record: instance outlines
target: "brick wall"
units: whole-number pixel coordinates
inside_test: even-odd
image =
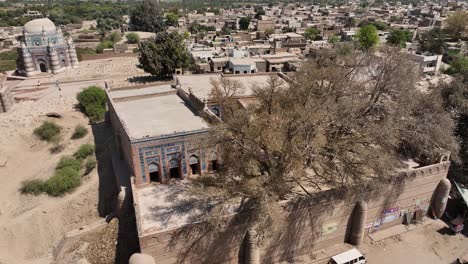
[[[396,177],[392,183],[382,184],[370,191],[364,187],[359,191],[341,191],[332,190],[318,193],[311,198],[300,200],[286,204],[282,219],[278,222],[279,232],[264,243],[260,255],[261,263],[270,263],[289,260],[296,256],[307,254],[313,251],[347,241],[350,231],[352,215],[356,202],[363,200],[368,202],[367,225],[366,234],[402,223],[404,212],[413,212],[418,209],[427,210],[433,194],[441,179],[445,178],[448,172],[449,162],[441,163],[416,169]],[[225,228],[215,230],[206,224],[200,223],[173,230],[140,237],[140,244],[142,253],[152,255],[157,263],[240,263],[243,255],[243,242],[246,232],[246,226],[242,224],[245,219],[242,215],[235,215],[222,223]]]

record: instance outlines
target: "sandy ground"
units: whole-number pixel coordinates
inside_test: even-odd
[[[59,159],[64,155],[71,155],[82,143],[93,143],[91,129],[88,127],[90,133],[85,138],[78,140],[69,140],[74,128],[78,124],[87,125],[87,119],[81,114],[72,109],[74,100],[68,98],[58,98],[34,102],[25,102],[15,105],[14,111],[0,115],[0,124],[2,135],[0,139],[0,164],[6,163],[4,167],[0,167],[0,230],[0,263],[50,263],[49,253],[51,248],[66,232],[99,219],[97,212],[98,194],[98,177],[95,169],[90,175],[85,177],[82,185],[74,193],[58,198],[52,198],[45,195],[36,196],[20,194],[19,190],[22,181],[29,179],[45,179],[50,177]],[[61,154],[50,154],[49,149],[51,145],[40,141],[32,135],[32,130],[44,120],[50,119],[42,115],[49,110],[63,114],[64,118],[56,121],[63,129],[63,138],[66,148]]]
[[[52,263],[52,247],[68,232],[99,220],[98,206],[102,205],[102,198],[99,194],[100,180],[96,169],[83,179],[83,184],[72,193],[58,198],[53,198],[46,195],[33,196],[20,194],[19,190],[22,181],[30,179],[45,179],[51,176],[58,161],[64,155],[71,155],[82,143],[94,143],[93,133],[86,117],[74,109],[76,93],[91,85],[103,85],[104,80],[116,78],[121,81],[126,81],[126,75],[142,73],[135,65],[136,61],[125,59],[118,59],[93,61],[81,63],[80,67],[53,77],[45,76],[20,82],[11,82],[16,88],[14,94],[16,98],[30,98],[36,100],[16,103],[10,112],[0,114],[0,264]],[[60,154],[51,154],[49,150],[51,145],[40,141],[33,136],[32,131],[44,121],[50,119],[44,115],[49,112],[56,112],[62,114],[63,118],[55,121],[63,128],[63,140],[66,147]],[[69,139],[77,124],[87,125],[89,133],[85,138],[77,140]],[[55,85],[55,79],[73,81],[60,84],[63,91],[59,92]],[[37,87],[37,80],[41,80],[41,86]]]
[[[399,263],[412,263],[417,264],[421,263],[442,264],[454,263],[458,257],[468,254],[468,238],[462,234],[453,235],[448,231],[444,222],[440,221],[435,221],[434,223],[402,234],[395,237],[389,238],[373,244],[367,242],[363,247],[362,251],[367,253],[368,263],[390,264]]]

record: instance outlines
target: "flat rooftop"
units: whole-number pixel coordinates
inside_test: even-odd
[[[253,95],[252,88],[258,86],[266,85],[270,78],[271,74],[265,74],[259,75],[255,74],[239,75],[226,75],[223,77],[219,74],[205,74],[201,75],[190,75],[178,76],[180,85],[182,89],[188,93],[190,89],[192,93],[201,100],[204,98],[209,98],[212,88],[211,80],[220,80],[220,78],[225,78],[231,80],[235,80],[240,82],[244,86],[245,90],[241,95],[248,96]],[[285,84],[287,82],[283,81]]]
[[[171,184],[152,184],[143,188],[138,188],[133,195],[136,199],[135,202],[138,209],[137,215],[138,219],[139,237],[175,229],[191,224],[201,222],[205,220],[210,209],[211,205],[205,200],[195,196],[190,190],[190,180],[184,180]],[[233,203],[233,206],[228,206],[225,211],[227,215],[235,213],[236,203]]]
[[[122,101],[113,101],[113,105],[116,112],[127,132],[131,140],[164,135],[169,135],[174,133],[187,132],[197,130],[206,129],[210,126],[202,118],[194,114],[180,97],[176,93],[165,95],[149,94],[148,97],[139,98],[134,100]],[[152,90],[152,87],[138,92],[135,90],[133,94],[128,91],[110,92],[111,96],[116,93],[120,96],[124,94],[132,96],[144,95]],[[124,97],[114,97],[120,99]]]
[[[147,95],[160,93],[167,92],[174,90],[171,86],[172,85],[159,85],[161,86],[156,86],[141,88],[134,89],[120,90],[111,90],[110,95],[113,99],[118,99],[128,97]]]

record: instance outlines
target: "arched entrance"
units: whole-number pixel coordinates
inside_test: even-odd
[[[150,164],[149,163],[148,168],[150,179],[151,182],[160,182],[160,176],[159,172],[160,172],[159,168],[159,164],[154,162]]]
[[[169,161],[169,174],[171,179],[174,178],[181,178],[180,165],[180,161],[177,159],[175,158]]]
[[[191,171],[191,175],[199,175],[201,170],[199,159],[196,155],[191,155],[189,159],[189,162]]]
[[[47,65],[45,61],[41,59],[37,61],[38,64],[41,72],[45,72],[49,71],[47,69]]]

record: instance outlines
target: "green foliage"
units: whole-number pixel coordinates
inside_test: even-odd
[[[366,25],[360,29],[356,35],[356,39],[361,48],[365,50],[368,50],[375,46],[379,42],[379,38],[378,36],[376,27],[373,25]]]
[[[21,185],[20,192],[24,194],[29,194],[38,195],[42,193],[43,191],[43,187],[44,183],[43,181],[38,179],[33,179],[35,180],[29,180],[23,181]]]
[[[446,45],[447,45],[445,41],[446,35],[445,31],[439,28],[435,28],[431,30],[422,35],[420,40],[421,44],[422,51],[437,54],[442,54],[444,53],[446,49]]]
[[[360,24],[359,22],[359,27],[361,27],[361,28],[369,25],[373,25],[377,30],[384,30],[388,29],[388,25],[386,23],[378,21],[375,22],[363,21]]]
[[[49,195],[52,196],[61,196],[68,192],[70,192],[80,185],[81,181],[81,177],[78,171],[70,167],[64,167],[64,168],[57,170],[53,176],[46,181],[44,183],[41,189]]]
[[[61,129],[62,128],[53,122],[44,121],[41,126],[35,129],[33,132],[38,138],[44,141],[51,142],[52,142],[59,136]]]
[[[83,48],[78,47],[74,48],[76,49],[77,56],[79,61],[82,61],[83,54],[96,54],[96,50],[89,48]]]
[[[178,24],[178,17],[179,19],[178,15],[175,14],[171,12],[165,15],[167,16],[165,17],[166,21],[166,25],[171,26],[177,26]]]
[[[95,150],[94,145],[88,144],[84,144],[80,146],[80,147],[73,155],[74,158],[81,160],[83,160],[92,155],[93,155]]]
[[[265,28],[265,33],[267,36],[271,35],[275,33],[275,30],[272,28],[267,28],[266,30]]]
[[[103,89],[96,86],[92,86],[82,91],[77,95],[77,99],[79,103],[78,105],[81,111],[89,117],[91,122],[97,122],[103,120],[106,110],[106,95]]]
[[[14,50],[10,51],[0,52],[0,72],[3,71],[8,71],[15,70],[16,68],[16,60],[18,56],[17,51]]]
[[[334,45],[335,44],[339,43],[340,41],[340,37],[336,35],[333,35],[329,37],[328,40],[329,43]]]
[[[412,34],[410,31],[406,30],[393,30],[387,38],[387,42],[393,45],[398,46],[403,48],[406,46],[406,42],[410,42],[412,38]]]
[[[106,38],[114,44],[120,41],[122,38],[120,34],[121,33],[115,32],[113,32]]]
[[[90,158],[87,159],[85,163],[85,173],[83,174],[87,175],[88,174],[96,167],[97,163],[95,159],[90,157]]]
[[[82,165],[82,161],[68,156],[63,156],[60,160],[56,167],[56,170],[59,170],[69,167],[77,171],[79,171],[80,170]]]
[[[149,40],[140,43],[139,48],[140,52],[139,57],[139,62],[138,67],[155,76],[162,77],[172,76],[176,68],[185,68],[189,66],[190,58],[184,43],[184,37],[180,34],[176,32],[170,33],[162,32],[157,34],[155,40]]]
[[[305,30],[304,36],[309,40],[317,40],[317,39],[320,35],[320,31],[318,29],[311,27]]]
[[[10,9],[0,12],[0,26],[22,26],[27,22],[33,19],[33,17],[26,17],[22,15],[32,8],[32,9],[37,10],[50,19],[58,26],[73,23],[81,23],[82,20],[92,20],[104,18],[120,21],[119,24],[123,23],[122,16],[128,14],[128,3],[104,1],[97,3],[94,1],[85,2],[69,1],[50,1],[46,4],[36,3],[38,4],[27,3],[21,8]],[[11,2],[7,4],[11,7]]]
[[[78,139],[82,138],[87,135],[88,131],[87,128],[82,125],[77,125],[79,126],[76,126],[71,138],[74,139]]]
[[[30,194],[38,195],[44,192],[51,196],[61,196],[68,192],[73,190],[80,185],[81,181],[80,171],[82,164],[80,160],[77,160],[71,157],[65,157],[62,157],[60,161],[56,167],[54,175],[45,181],[36,179],[37,180],[32,180],[24,181],[20,190],[23,194],[29,193]]]
[[[113,48],[114,44],[112,41],[108,40],[105,40],[103,41],[99,44],[98,45],[96,49],[96,53],[103,53],[104,48],[105,49],[109,49]]]
[[[248,30],[251,20],[251,18],[249,17],[242,17],[241,19],[240,17],[239,24],[239,28],[242,30]]]
[[[468,59],[466,56],[460,55],[456,55],[458,56],[455,56],[453,61],[450,64],[449,68],[445,70],[446,75],[447,74],[454,75],[458,75],[458,74],[463,76],[468,75]]]
[[[140,42],[140,38],[138,34],[134,32],[129,32],[131,33],[127,33],[126,36],[127,42],[131,44],[136,44]]]
[[[214,31],[216,30],[213,26],[209,26],[201,25],[195,22],[193,22],[189,27],[189,32],[192,34],[196,34],[202,32]]]
[[[166,25],[164,21],[163,12],[162,8],[156,0],[144,0],[144,1],[137,3],[130,13],[130,21],[131,29],[135,31],[142,31],[158,33],[166,30]]]
[[[266,14],[264,10],[262,9],[264,8],[261,8],[256,12],[255,17],[257,19],[258,19],[262,16]]]
[[[16,50],[10,50],[12,51],[8,51],[0,52],[0,60],[16,60],[18,58],[18,54]]]

